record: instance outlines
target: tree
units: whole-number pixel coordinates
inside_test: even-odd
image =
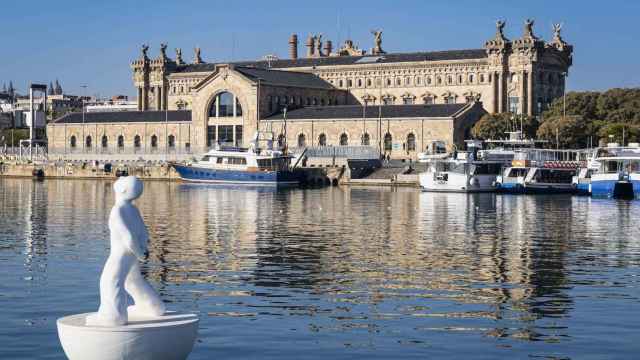
[[[535,136],[538,125],[536,119],[525,116],[521,119],[520,115],[516,116],[511,113],[499,113],[497,114],[486,114],[475,124],[471,131],[472,137],[479,139],[501,139],[507,137],[507,132],[519,130],[522,124],[524,136],[530,138]]]
[[[621,144],[626,144],[630,142],[640,142],[640,125],[631,125],[624,123],[610,123],[601,127],[597,133],[601,142],[607,143],[608,142],[617,142]]]
[[[561,148],[576,148],[587,147],[589,144],[589,135],[587,132],[588,128],[585,123],[584,119],[580,116],[554,116],[546,119],[539,127],[537,133],[537,137],[544,140],[548,140],[550,146],[557,146]]]

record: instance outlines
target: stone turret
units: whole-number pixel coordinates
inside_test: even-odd
[[[292,34],[290,38],[288,43],[289,45],[289,54],[291,59],[297,59],[298,57],[298,39],[297,34]]]
[[[134,84],[138,90],[138,110],[142,111],[151,110],[165,110],[167,107],[167,100],[168,82],[167,77],[177,66],[176,62],[169,58],[166,53],[167,45],[163,43],[160,47],[160,53],[158,57],[154,59],[148,58],[148,45],[143,45],[141,49],[142,54],[140,58],[133,61],[131,65],[133,72]]]

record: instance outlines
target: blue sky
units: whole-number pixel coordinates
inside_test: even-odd
[[[528,17],[536,20],[535,33],[545,39],[550,39],[552,22],[563,22],[563,38],[574,45],[574,64],[570,71],[569,90],[597,90],[615,87],[640,87],[639,67],[640,63],[640,1],[631,0],[587,1],[538,0],[530,1],[440,1],[396,0],[392,1],[356,0],[295,1],[133,0],[84,1],[70,0],[49,1],[33,0],[29,1],[5,1],[0,9],[0,28],[3,34],[0,55],[0,85],[12,79],[17,89],[24,91],[29,82],[48,82],[59,78],[66,92],[80,94],[84,83],[88,86],[87,93],[93,95],[134,94],[129,63],[139,55],[140,43],[150,43],[150,55],[156,56],[161,42],[168,41],[171,57],[175,47],[182,47],[185,60],[192,60],[194,46],[201,46],[204,61],[257,59],[268,53],[287,57],[287,40],[291,33],[298,33],[300,40],[300,55],[304,52],[303,41],[309,33],[321,33],[335,45],[349,36],[362,48],[372,48],[372,37],[368,31],[373,28],[383,28],[383,48],[389,52],[480,48],[495,32],[495,19],[502,18],[507,20],[506,34],[513,40],[521,35],[523,21]]]

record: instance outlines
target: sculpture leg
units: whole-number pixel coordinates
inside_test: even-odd
[[[87,317],[87,325],[108,326],[118,326],[125,325],[128,319],[127,306],[127,298],[125,290],[125,281],[131,268],[137,261],[135,257],[118,254],[111,254],[107,260],[100,278],[100,306],[97,313]]]
[[[149,283],[142,277],[139,265],[137,262],[131,267],[125,282],[125,289],[132,297],[135,305],[129,307],[128,311],[133,315],[152,316],[160,316],[164,314],[166,310],[165,306],[159,296]]]

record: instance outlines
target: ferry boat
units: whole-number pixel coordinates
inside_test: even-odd
[[[423,156],[422,161],[428,165],[426,171],[419,174],[419,180],[422,191],[443,192],[490,192],[495,191],[495,181],[504,163],[504,159],[501,157],[495,158],[491,156],[491,152],[482,151],[482,142],[475,140],[466,140],[468,151],[454,151],[449,157],[441,158],[441,154],[434,154],[434,157]]]
[[[497,177],[496,185],[499,192],[508,193],[546,194],[559,193],[571,193],[575,192],[575,187],[573,183],[574,178],[580,165],[580,161],[564,160],[557,160],[562,157],[557,154],[571,154],[571,151],[537,149],[530,149],[516,153],[510,166],[504,168],[503,172]]]
[[[592,175],[598,171],[600,167],[599,163],[596,159],[599,148],[589,150],[584,153],[585,157],[585,161],[586,165],[581,167],[577,170],[577,174],[573,178],[572,182],[576,194],[581,195],[590,195],[590,189],[591,179]]]
[[[218,146],[208,152],[198,161],[192,163],[182,164],[175,163],[171,164],[178,173],[181,179],[188,182],[194,182],[276,186],[295,186],[300,184],[300,173],[295,171],[291,163],[292,156],[288,155],[285,151],[273,149],[273,140],[268,141],[268,147],[264,149],[258,148],[258,134],[249,148],[227,147]]]
[[[599,163],[600,167],[597,173],[591,175],[590,192],[593,197],[620,198],[631,198],[640,199],[640,144],[632,143],[627,147],[620,147],[615,144],[611,144],[606,148],[601,151],[596,159]]]

